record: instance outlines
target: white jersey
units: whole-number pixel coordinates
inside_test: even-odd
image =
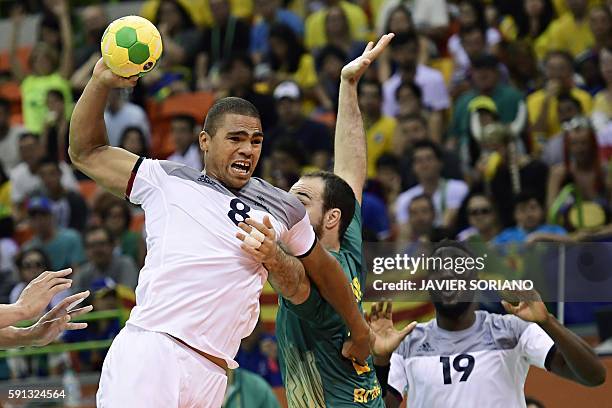
[[[444,330],[437,326],[435,319],[425,324],[419,324],[392,355],[388,384],[400,393],[407,392],[409,408],[450,408],[454,407],[469,408],[475,407],[504,408],[525,407],[524,385],[530,364],[544,369],[555,342],[536,324],[525,322],[516,316],[492,314],[484,311],[477,311],[475,323],[469,329],[453,332]]]
[[[241,241],[234,236],[241,231],[236,224],[250,217],[262,223],[264,215],[269,215],[276,234],[295,256],[306,255],[315,244],[316,238],[304,208],[298,199],[260,179],[254,177],[241,190],[229,190],[215,179],[187,166],[169,161],[139,159],[133,172],[126,194],[131,202],[142,205],[145,212],[147,255],[136,289],[136,305],[132,311],[128,322],[146,330],[167,333],[202,351],[225,360],[232,369],[239,365],[233,360],[242,339],[252,332],[259,316],[259,297],[267,277],[267,271],[262,264],[255,261],[240,248]]]

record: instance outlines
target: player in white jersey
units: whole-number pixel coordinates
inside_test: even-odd
[[[143,207],[147,234],[147,255],[136,290],[136,304],[126,325],[112,344],[103,366],[97,398],[98,407],[205,407],[218,408],[222,405],[227,379],[225,370],[238,367],[234,359],[242,339],[251,333],[259,315],[259,296],[267,277],[281,295],[304,270],[350,327],[352,339],[346,342],[345,353],[349,357],[363,362],[369,353],[370,330],[358,308],[340,265],[317,241],[304,207],[296,198],[260,179],[251,177],[259,159],[263,137],[258,111],[251,103],[239,98],[225,98],[215,103],[208,113],[199,139],[206,170],[202,172],[177,163],[139,158],[126,150],[108,146],[103,117],[104,108],[111,87],[134,87],[137,78],[126,79],[113,75],[100,59],[72,115],[69,152],[74,165],[105,188]],[[274,260],[274,273],[244,252],[235,236],[240,222],[248,218],[261,222],[266,215],[286,249],[278,252]]]
[[[530,365],[545,369],[565,378],[587,386],[601,385],[605,381],[606,370],[589,345],[562,325],[549,313],[537,293],[532,292],[517,305],[502,302],[509,314],[502,315],[476,310],[478,303],[473,302],[474,291],[431,292],[436,310],[436,318],[424,324],[417,324],[406,339],[392,328],[390,305],[384,311],[382,304],[375,305],[370,316],[371,326],[376,335],[376,342],[373,348],[379,381],[386,389],[385,401],[388,408],[399,407],[406,392],[409,408],[444,408],[461,407],[514,408],[525,407],[524,385]],[[468,249],[458,243],[448,242],[439,245],[431,254],[443,259],[473,257]],[[460,277],[452,270],[429,271],[429,279],[476,279],[474,269]]]

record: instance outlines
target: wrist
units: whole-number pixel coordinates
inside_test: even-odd
[[[13,317],[14,315],[14,321],[17,322],[25,320],[27,320],[33,317],[29,312],[27,307],[22,303],[18,301],[17,302],[9,305],[7,306],[10,308],[10,312]]]
[[[540,325],[540,327],[546,331],[548,331],[546,330],[552,327],[552,326],[556,320],[554,316],[550,313],[547,313],[545,319],[541,321],[538,322],[538,325]]]
[[[373,364],[376,366],[386,366],[390,365],[390,359],[391,355],[373,355]]]
[[[34,329],[35,325],[25,328],[16,328],[15,335],[17,342],[18,346],[33,346],[37,345],[35,341],[35,336]]]

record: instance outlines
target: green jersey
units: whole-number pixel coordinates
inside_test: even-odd
[[[298,306],[281,297],[276,322],[276,329],[281,369],[290,408],[355,407],[384,408],[380,386],[376,377],[371,357],[368,358],[366,367],[355,366],[350,360],[343,358],[341,352],[344,341],[348,338],[349,332],[342,319],[335,311],[331,305],[324,300],[315,286],[311,284],[311,291],[307,300]],[[340,252],[331,252],[338,261],[350,282],[360,308],[365,275],[361,273],[362,261],[361,215],[360,206],[356,203],[355,214],[342,240]]]

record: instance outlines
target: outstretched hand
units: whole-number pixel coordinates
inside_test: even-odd
[[[101,57],[96,64],[93,71],[92,78],[98,81],[104,85],[109,88],[131,88],[135,86],[138,80],[138,76],[133,76],[129,78],[124,78],[113,73],[110,69],[104,62]]]
[[[371,40],[367,45],[362,55],[352,61],[343,67],[341,74],[342,80],[348,81],[352,84],[357,83],[367,68],[384,50],[388,45],[394,36],[393,32],[382,36],[376,44],[375,46]]]
[[[371,330],[374,335],[371,345],[372,352],[374,356],[379,357],[388,358],[398,347],[402,341],[416,326],[417,322],[413,321],[401,330],[396,330],[393,324],[392,317],[392,301],[387,301],[385,306],[385,302],[379,302],[372,304],[370,313],[366,315],[366,320],[370,326]]]
[[[547,309],[539,294],[534,290],[529,291],[511,292],[502,292],[501,295],[505,299],[501,301],[502,305],[508,313],[513,314],[527,322],[544,323],[548,320],[549,314]]]

